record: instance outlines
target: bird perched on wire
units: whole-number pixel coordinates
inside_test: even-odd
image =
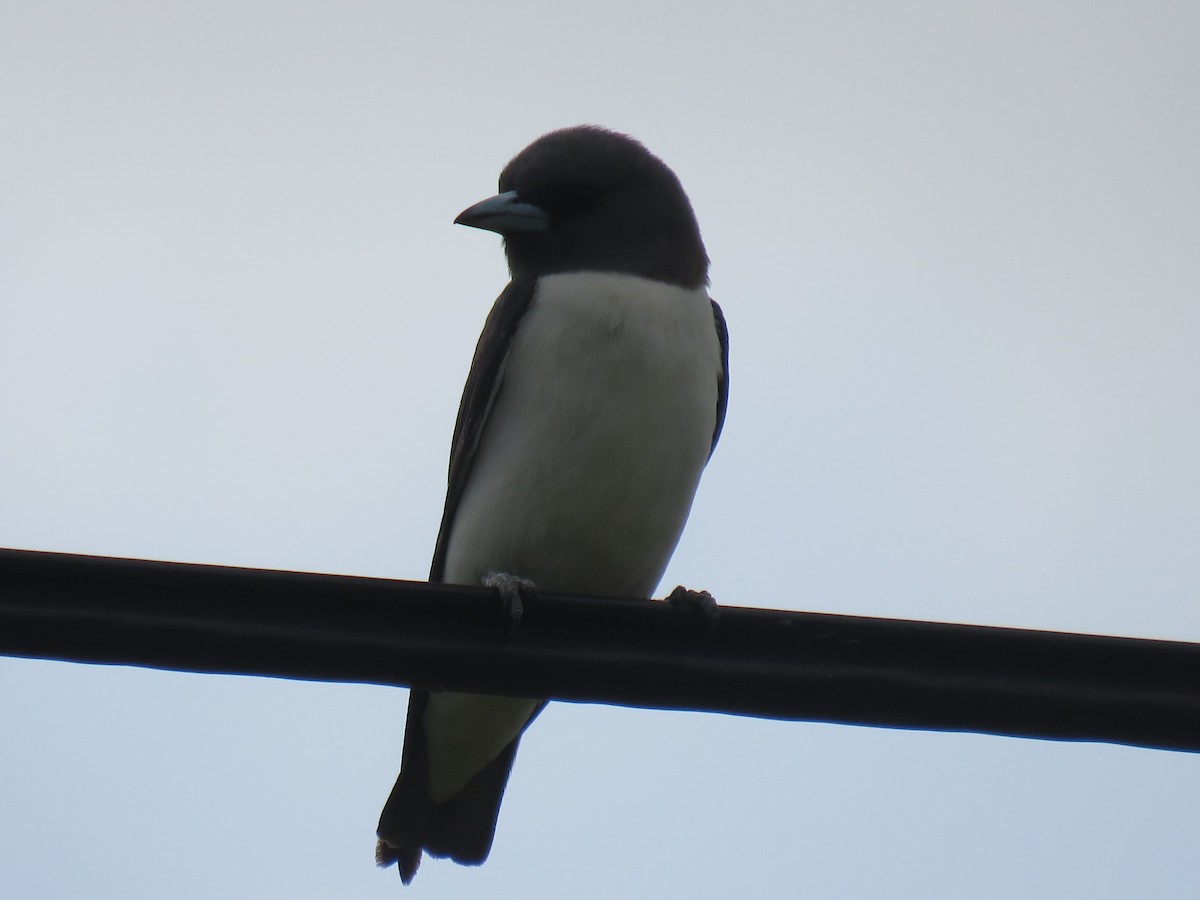
[[[657,586],[682,532],[699,480],[723,427],[728,389],[728,337],[721,309],[707,296],[708,259],[693,210],[676,175],[635,139],[599,127],[581,126],[548,133],[520,152],[501,172],[498,194],[463,211],[455,222],[501,234],[512,278],[485,321],[462,398],[451,447],[447,495],[429,580],[498,587],[513,612],[531,589],[647,599]],[[403,882],[410,883],[425,852],[466,864],[482,864],[491,849],[499,808],[521,735],[544,705],[544,700],[412,690],[400,773],[378,825],[377,861],[382,867],[397,862]]]

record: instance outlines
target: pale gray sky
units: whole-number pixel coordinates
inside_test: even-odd
[[[665,584],[708,588],[726,603],[1200,640],[1200,53],[1200,9],[1190,2],[776,3],[723,12],[717,4],[406,4],[44,2],[6,5],[0,21],[0,546],[422,579],[435,538],[456,401],[484,314],[506,279],[498,239],[450,225],[459,210],[490,193],[507,158],[549,128],[591,121],[637,135],[679,173],[699,215],[733,340],[730,419]],[[489,863],[477,871],[428,860],[410,891],[422,897],[1194,897],[1200,760],[1184,754],[556,704],[524,740]],[[404,691],[0,660],[0,878],[9,897],[397,898],[400,879],[372,866],[373,825],[399,764]]]

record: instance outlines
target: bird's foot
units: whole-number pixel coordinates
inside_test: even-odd
[[[682,614],[699,616],[707,625],[707,629],[710,633],[714,631],[717,625],[719,617],[719,609],[716,599],[707,591],[694,591],[678,585],[667,597],[666,601],[678,612]]]
[[[504,610],[510,620],[510,633],[515,631],[521,620],[524,610],[524,601],[536,598],[537,594],[536,585],[530,580],[509,573],[495,572],[485,576],[482,581],[483,586],[497,590],[501,597]]]

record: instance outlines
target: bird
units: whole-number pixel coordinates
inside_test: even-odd
[[[428,580],[435,582],[496,587],[519,611],[521,595],[533,590],[646,599],[654,592],[681,535],[701,476],[723,430],[728,395],[728,333],[722,310],[708,295],[708,258],[692,206],[675,172],[632,137],[597,126],[581,125],[545,133],[510,160],[500,175],[498,194],[464,209],[454,223],[501,234],[511,280],[493,304],[477,344],[453,430],[445,504]],[[411,690],[400,772],[379,819],[376,861],[382,868],[396,863],[404,885],[412,881],[424,854],[479,866],[490,852],[502,799],[522,734],[545,706],[545,700]]]

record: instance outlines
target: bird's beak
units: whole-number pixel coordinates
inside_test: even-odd
[[[460,213],[453,223],[491,231],[504,235],[517,232],[545,232],[549,230],[549,214],[539,206],[520,200],[516,191],[508,191],[479,202]]]

